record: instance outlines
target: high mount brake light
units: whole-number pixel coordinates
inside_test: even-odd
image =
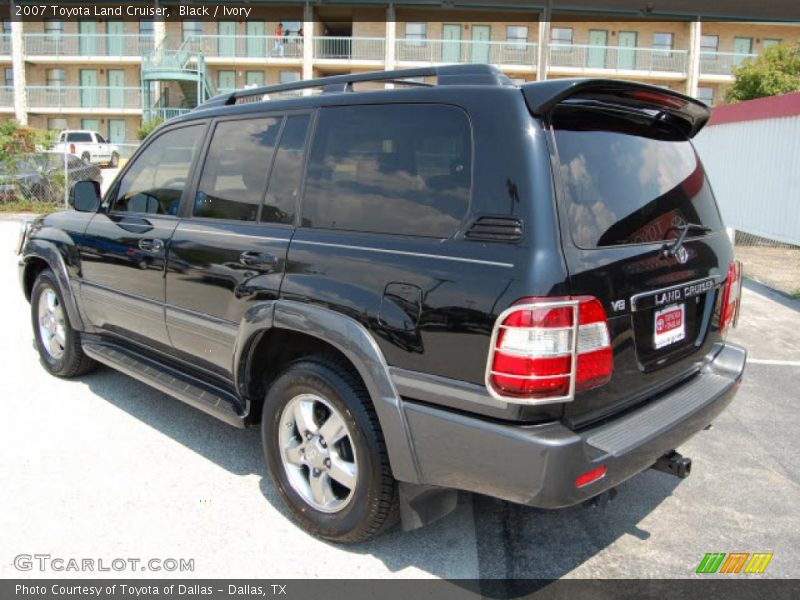
[[[725,333],[730,326],[735,327],[737,323],[740,309],[742,285],[742,264],[738,261],[734,261],[729,264],[727,279],[722,294],[722,300],[720,308],[719,325],[720,332]]]
[[[613,363],[609,332],[605,312],[600,302],[592,296],[556,298],[523,298],[499,316],[494,328],[486,373],[486,385],[493,397],[520,402],[566,402],[573,400],[575,392],[593,388],[607,383],[611,378]]]

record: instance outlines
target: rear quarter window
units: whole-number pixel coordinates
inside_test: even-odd
[[[556,112],[553,122],[564,198],[561,206],[566,212],[573,242],[582,249],[617,245],[653,243],[676,237],[680,232],[677,228],[687,223],[694,223],[716,229],[721,227],[721,219],[702,165],[691,143],[680,134],[656,123],[652,117],[584,108],[566,108]]]
[[[71,142],[92,142],[92,137],[90,133],[84,133],[76,132],[67,134],[67,138],[66,141]]]
[[[330,229],[447,238],[455,232],[469,207],[471,184],[472,145],[470,124],[465,113],[456,107],[440,105],[375,105],[367,106],[330,107],[322,110],[311,154],[302,213],[304,226]]]

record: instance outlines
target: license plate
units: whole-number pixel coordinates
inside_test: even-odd
[[[659,349],[684,339],[686,334],[685,321],[685,304],[675,304],[655,312],[654,343],[655,349]]]

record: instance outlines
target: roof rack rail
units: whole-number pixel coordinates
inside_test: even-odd
[[[482,64],[466,64],[387,71],[382,71],[340,75],[308,80],[244,89],[215,96],[196,108],[203,109],[240,103],[242,99],[284,92],[318,88],[322,88],[323,93],[340,93],[353,91],[353,84],[367,82],[379,82],[421,86],[428,86],[433,84],[412,81],[408,79],[426,77],[436,77],[437,81],[435,85],[460,85],[507,86],[513,85],[510,79],[494,66]]]

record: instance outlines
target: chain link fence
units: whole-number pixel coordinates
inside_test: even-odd
[[[800,299],[800,246],[786,243],[737,230],[734,237],[735,253],[738,260],[742,261],[745,275],[772,288],[779,290]]]
[[[70,187],[77,181],[86,180],[97,180],[104,192],[120,169],[141,144],[118,144],[120,157],[118,168],[109,168],[105,165],[85,161],[73,154],[44,150],[22,155],[15,159],[4,161],[0,166],[0,208],[6,211],[37,212],[47,212],[67,207]]]

